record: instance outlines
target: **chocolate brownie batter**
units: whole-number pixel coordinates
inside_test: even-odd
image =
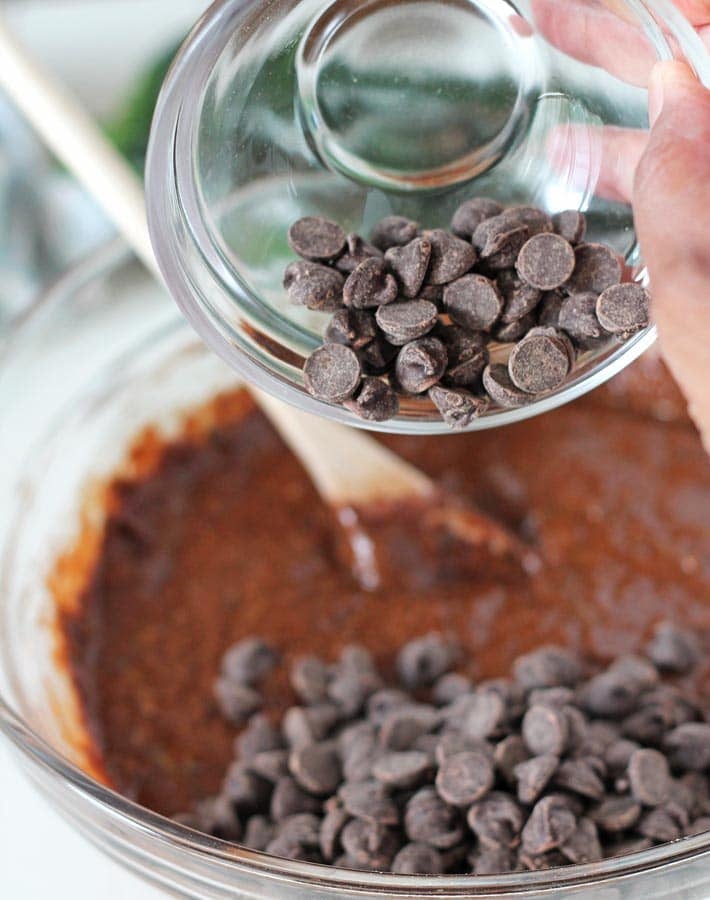
[[[385,442],[461,498],[472,502],[516,531],[538,551],[544,565],[530,577],[492,578],[421,558],[421,544],[411,544],[412,515],[365,519],[383,561],[380,587],[369,593],[360,588],[338,552],[338,526],[299,466],[261,414],[243,397],[238,415],[201,440],[190,436],[161,448],[149,474],[112,485],[112,509],[88,584],[74,612],[64,612],[62,624],[68,656],[107,782],[148,807],[169,815],[216,791],[232,752],[234,733],[217,712],[211,689],[223,651],[248,634],[264,636],[290,660],[307,652],[334,656],[345,642],[362,642],[387,666],[394,647],[429,630],[452,631],[466,648],[471,674],[477,678],[505,673],[515,656],[543,643],[559,642],[601,659],[639,647],[655,622],[664,617],[700,629],[710,629],[710,466],[688,421],[659,422],[635,401],[630,410],[617,390],[612,409],[597,396],[520,425],[472,435],[430,438],[390,437]],[[265,688],[272,710],[294,702],[284,676],[285,664]],[[699,673],[697,685],[710,701],[710,672]]]

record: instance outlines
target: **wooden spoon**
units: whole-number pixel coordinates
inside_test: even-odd
[[[513,534],[492,519],[442,493],[427,476],[363,433],[301,412],[261,392],[252,390],[255,400],[304,467],[324,501],[333,507],[348,538],[354,572],[364,588],[373,589],[379,584],[381,566],[363,514],[368,509],[390,510],[405,524],[411,512],[403,513],[402,505],[415,506],[417,519],[427,527],[444,531],[471,548],[474,568],[487,570],[493,564],[502,563],[517,574],[537,568],[537,556]],[[109,142],[79,103],[48,73],[17,44],[0,17],[0,85],[30,121],[49,147],[94,197],[140,259],[162,284],[162,276],[153,252],[146,221],[143,185],[128,164]]]

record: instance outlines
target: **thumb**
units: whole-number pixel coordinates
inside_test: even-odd
[[[710,451],[710,92],[699,83],[685,64],[676,61],[658,64],[652,74],[649,89],[650,116],[654,123],[647,149],[638,166],[634,187],[634,212],[637,231],[650,276],[654,317],[658,326],[661,350],[668,365],[688,400],[690,413],[701,431],[706,450]]]

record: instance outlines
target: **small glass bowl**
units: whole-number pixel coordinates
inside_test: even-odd
[[[528,900],[640,900],[706,900],[710,895],[710,833],[591,865],[496,876],[400,876],[360,872],[280,859],[206,836],[160,816],[115,793],[95,778],[72,682],[56,651],[56,597],[47,584],[59,553],[73,546],[88,524],[100,534],[106,509],[96,499],[96,486],[122,468],[137,432],[147,424],[168,436],[179,432],[182,416],[217,393],[239,385],[235,373],[199,342],[169,301],[118,245],[107,247],[61,279],[0,346],[0,402],[2,406],[0,508],[0,728],[33,783],[77,830],[122,864],[173,894],[197,898],[248,898],[252,900],[308,900],[410,898]]]
[[[191,33],[169,74],[155,116],[147,169],[149,221],[156,254],[172,295],[200,336],[249,382],[305,410],[357,426],[372,427],[345,410],[314,399],[304,389],[301,365],[321,340],[328,316],[289,305],[280,282],[284,268],[294,258],[285,240],[289,225],[303,215],[324,215],[365,236],[381,216],[401,213],[428,227],[446,227],[457,205],[471,196],[491,196],[506,204],[535,204],[553,213],[567,209],[584,211],[589,221],[588,239],[608,242],[626,261],[630,277],[645,285],[646,274],[635,237],[631,207],[608,180],[621,166],[605,128],[647,129],[647,79],[656,60],[682,58],[710,85],[710,59],[699,38],[669,0],[373,0],[219,0]],[[612,341],[581,355],[569,381],[559,389],[518,410],[493,409],[469,426],[473,430],[520,420],[566,403],[612,377],[653,343],[656,331],[650,326],[623,344]],[[375,427],[394,432],[433,433],[447,430],[428,399],[406,399],[396,420]],[[509,347],[493,345],[494,359],[506,360]]]

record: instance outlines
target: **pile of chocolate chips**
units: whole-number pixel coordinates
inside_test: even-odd
[[[607,245],[584,242],[586,223],[583,214],[569,210],[552,217],[535,207],[506,208],[486,197],[465,201],[452,218],[451,229],[420,230],[419,224],[399,216],[386,217],[375,226],[368,241],[321,217],[303,217],[288,230],[289,245],[302,259],[287,265],[283,284],[292,303],[332,314],[323,343],[305,363],[304,380],[309,393],[322,400],[341,404],[363,419],[382,422],[398,414],[400,396],[427,395],[452,428],[464,428],[489,408],[491,401],[503,408],[516,408],[560,387],[572,372],[578,351],[593,348],[613,335],[622,341],[649,324],[649,295],[636,283],[622,283],[623,266],[617,254]],[[490,362],[489,343],[512,344],[507,364]]]
[[[658,626],[644,656],[623,655],[602,671],[587,672],[576,653],[550,645],[516,659],[511,677],[476,684],[455,669],[461,655],[455,645],[437,633],[406,643],[396,658],[396,680],[387,682],[364,647],[346,647],[335,665],[310,656],[293,665],[290,681],[299,700],[276,724],[258,710],[259,686],[277,664],[277,656],[263,640],[248,639],[232,647],[224,657],[215,693],[222,711],[234,724],[247,724],[235,740],[235,755],[220,792],[178,819],[204,832],[282,857],[326,863],[348,868],[410,874],[472,873],[495,874],[591,862],[710,830],[710,722],[688,694],[661,676],[686,674],[707,662],[694,635],[667,623]]]

